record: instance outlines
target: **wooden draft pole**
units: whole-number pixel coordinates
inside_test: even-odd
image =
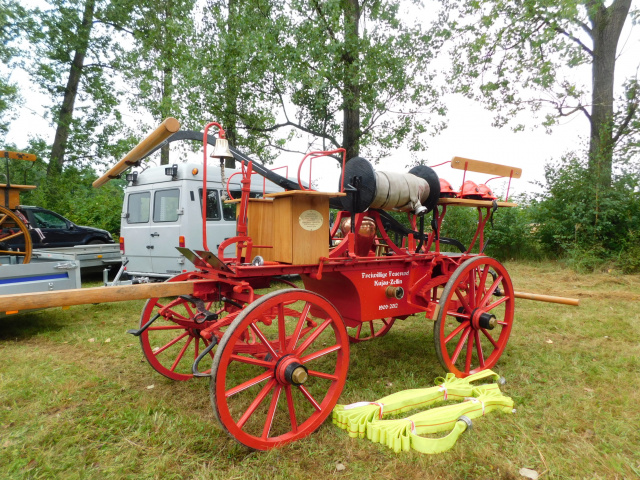
[[[579,299],[570,298],[537,294],[521,292],[514,292],[514,297],[517,298],[538,301],[550,303],[555,303],[574,306],[579,306]]]
[[[193,294],[196,282],[192,281],[183,281],[179,282],[170,282],[115,286],[109,287],[97,287],[55,291],[28,293],[17,295],[0,295],[0,310],[7,314],[14,314],[24,310],[38,309],[56,307],[66,307],[74,305],[115,302],[146,299],[150,298]]]
[[[163,121],[161,125],[135,147],[122,159],[101,177],[94,181],[92,185],[96,188],[100,187],[111,179],[116,178],[124,171],[137,163],[144,156],[163,142],[180,129],[180,123],[174,117],[169,117]]]

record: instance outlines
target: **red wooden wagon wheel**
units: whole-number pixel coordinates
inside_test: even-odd
[[[32,240],[28,229],[24,222],[14,213],[6,208],[0,206],[0,256],[8,256],[16,259],[17,263],[26,264],[30,262],[32,251]],[[22,250],[18,250],[10,246],[7,242],[13,239],[25,241]]]
[[[467,260],[457,268],[444,289],[439,304],[439,311],[434,327],[434,340],[437,355],[443,368],[459,377],[463,377],[494,366],[505,349],[512,328],[514,313],[514,295],[511,280],[505,268],[496,260],[488,257],[478,256]]]
[[[213,411],[227,433],[246,446],[260,450],[265,450],[286,444],[307,436],[317,429],[330,414],[337,402],[345,383],[348,366],[349,343],[347,332],[340,315],[333,305],[321,296],[303,289],[288,289],[270,293],[260,298],[245,308],[227,329],[215,354],[210,389]],[[252,332],[259,340],[258,344],[246,345],[247,332]]]
[[[157,371],[163,375],[174,380],[185,381],[193,378],[192,367],[194,361],[210,341],[200,335],[201,331],[217,321],[202,321],[202,315],[198,316],[197,308],[194,301],[185,296],[162,298],[152,298],[147,301],[142,312],[140,323],[141,327],[158,314],[158,318],[140,335],[141,344],[144,355],[151,366]],[[200,368],[201,373],[209,373],[213,358],[213,350],[209,354],[209,360],[203,358]],[[169,282],[188,280],[189,274],[180,274],[168,280]],[[205,302],[205,309],[212,309],[212,302]]]
[[[395,318],[389,317],[360,323],[357,327],[347,327],[347,331],[349,336],[349,341],[352,343],[357,343],[372,340],[383,336],[387,334],[395,322]]]

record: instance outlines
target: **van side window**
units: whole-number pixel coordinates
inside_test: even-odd
[[[156,191],[154,197],[154,205],[153,222],[172,222],[177,221],[178,216],[180,189],[171,189],[169,190],[164,190]]]
[[[219,221],[221,217],[220,214],[220,202],[218,192],[219,191],[211,189],[212,190],[207,189],[207,221]],[[203,190],[199,188],[199,200],[201,212],[202,212],[202,196]],[[235,212],[235,206],[233,206],[234,210]]]
[[[150,192],[131,193],[128,198],[127,213],[127,223],[131,224],[140,223],[149,223],[150,207]]]

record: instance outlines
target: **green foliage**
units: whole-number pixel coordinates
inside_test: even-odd
[[[615,177],[610,189],[601,189],[585,165],[574,156],[569,156],[554,165],[547,165],[546,172],[545,193],[539,196],[532,205],[534,218],[538,225],[535,234],[548,254],[559,256],[567,255],[571,264],[578,268],[591,270],[610,263],[617,263],[625,272],[638,271],[639,253],[638,242],[640,227],[640,186],[638,174],[632,171],[621,172]]]
[[[18,182],[29,185],[38,185],[35,190],[25,192],[21,196],[21,203],[25,205],[34,205],[50,209],[64,216],[77,224],[102,228],[112,233],[115,239],[119,234],[121,213],[125,182],[121,180],[112,180],[99,189],[93,188],[91,184],[98,177],[91,167],[77,168],[69,165],[59,176],[46,176],[47,164],[39,158],[35,163],[27,162],[12,162],[11,167],[11,176],[12,182]],[[34,146],[30,151],[37,152],[37,145]],[[47,145],[41,145],[45,150]]]
[[[18,3],[13,0],[0,0],[0,63],[11,68],[10,61],[20,53],[14,41],[19,37],[19,35],[26,14],[23,8]],[[6,135],[10,121],[14,118],[15,114],[12,110],[14,106],[18,104],[20,97],[17,85],[11,82],[9,72],[0,71],[0,135]]]
[[[68,138],[64,142],[62,161],[76,165],[110,163],[122,154],[121,145],[117,140],[127,136],[128,132],[123,123],[119,108],[120,91],[116,87],[113,63],[119,52],[112,25],[119,23],[122,10],[109,9],[110,2],[106,0],[49,0],[31,12],[30,24],[26,30],[31,49],[25,61],[32,79],[41,90],[49,95],[50,101],[45,116],[58,131],[62,127],[69,127]],[[77,89],[77,95],[70,105],[62,105],[70,89]],[[87,8],[90,4],[94,6],[92,18],[86,20]],[[69,80],[71,75],[80,75],[77,86]]]

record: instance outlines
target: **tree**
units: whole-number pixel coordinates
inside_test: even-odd
[[[59,174],[68,161],[94,160],[98,157],[121,151],[123,144],[121,118],[118,109],[118,94],[114,86],[112,66],[114,55],[113,31],[109,31],[114,20],[106,17],[108,4],[105,0],[49,0],[48,8],[34,10],[34,23],[29,30],[30,40],[34,46],[31,59],[32,65],[32,77],[43,90],[51,95],[52,102],[49,108],[49,117],[56,130],[47,174]]]
[[[496,124],[503,125],[528,105],[536,112],[544,105],[551,105],[555,112],[546,116],[545,125],[552,126],[559,118],[582,112],[590,121],[589,149],[589,172],[600,187],[606,189],[611,185],[616,147],[627,147],[638,140],[638,77],[626,81],[624,93],[618,102],[614,101],[615,71],[620,35],[630,11],[631,0],[566,0],[558,1],[536,0],[519,0],[507,2],[499,0],[444,0],[443,33],[449,35],[453,43],[452,81],[460,92],[474,98],[480,98],[498,113]],[[586,64],[591,64],[592,78],[589,94],[564,74],[564,68],[573,69]]]
[[[26,14],[23,8],[13,0],[0,0],[0,60],[3,64],[8,66],[10,62],[19,52],[14,40],[19,38],[22,20],[25,18]],[[10,74],[0,73],[0,134],[6,134],[9,122],[13,115],[11,110],[17,103],[19,99],[19,92],[17,86],[10,81]]]
[[[193,16],[194,0],[168,0],[161,2],[146,0],[118,0],[113,2],[114,8],[129,12],[129,16],[121,25],[122,31],[128,33],[132,41],[119,60],[118,65],[125,77],[133,87],[133,94],[130,98],[130,104],[134,111],[141,113],[150,112],[156,125],[171,115],[183,120],[184,102],[190,101],[193,88],[192,80],[193,54],[195,31]],[[169,164],[169,151],[167,146],[161,150],[161,164]]]
[[[348,158],[359,155],[364,147],[381,157],[407,140],[411,149],[416,151],[425,149],[420,137],[430,127],[430,113],[444,114],[444,108],[438,104],[438,93],[432,85],[434,74],[430,66],[441,45],[441,38],[423,30],[418,24],[405,19],[400,7],[419,8],[419,4],[387,0],[368,2],[357,0],[322,1],[318,0],[292,0],[288,2],[286,36],[280,40],[279,58],[283,60],[283,79],[277,91],[285,121],[274,125],[271,129],[291,127],[321,138],[325,149],[341,147],[346,149]],[[289,114],[285,98],[290,98],[296,110],[294,115]],[[432,125],[435,131],[443,126],[439,123]]]

